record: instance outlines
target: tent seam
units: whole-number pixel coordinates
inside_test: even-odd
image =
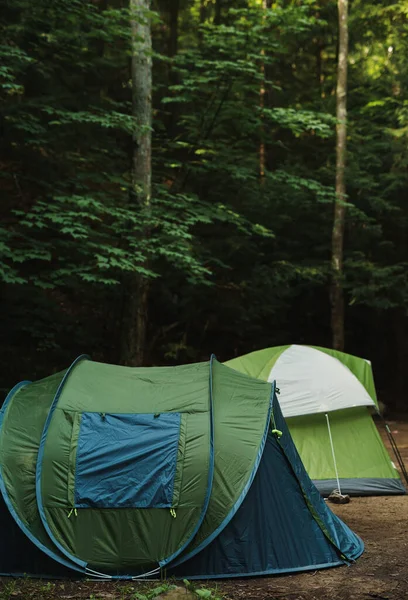
[[[79,362],[85,359],[91,360],[88,355],[80,355],[71,365],[66,372],[56,392],[48,413],[44,426],[38,452],[36,470],[36,493],[37,505],[42,523],[50,539],[61,552],[76,566],[74,570],[81,570],[77,568],[82,567],[82,572],[86,572],[87,563],[70,554],[56,538],[48,522],[46,517],[42,500],[41,480],[42,472],[42,463],[44,455],[45,444],[47,437],[48,431],[54,412],[66,382],[72,372]],[[71,564],[69,568],[74,568]]]
[[[210,415],[210,461],[206,496],[204,502],[203,509],[199,519],[193,531],[186,542],[174,553],[169,557],[160,561],[159,564],[161,568],[168,566],[173,561],[188,547],[201,527],[207,512],[211,496],[213,483],[214,469],[214,422],[213,399],[213,363],[216,358],[213,353],[210,358],[209,373],[209,393]]]
[[[200,552],[212,542],[225,528],[237,512],[242,504],[252,484],[259,467],[264,451],[269,429],[276,386],[275,380],[271,385],[272,385],[265,428],[256,459],[251,473],[245,486],[238,499],[228,514],[219,526],[196,548],[180,560],[175,563],[170,565],[172,567],[182,564]]]
[[[291,469],[293,474],[297,481],[302,494],[306,505],[313,518],[327,539],[332,545],[338,553],[340,557],[346,564],[350,563],[355,562],[356,559],[348,558],[343,552],[339,546],[334,539],[332,539],[331,535],[322,522],[322,520],[318,514],[315,508],[306,493],[304,488],[283,447],[278,438],[278,444],[288,464]],[[364,549],[364,544],[360,538],[361,546],[362,546],[361,551],[356,558],[358,558],[363,553]]]

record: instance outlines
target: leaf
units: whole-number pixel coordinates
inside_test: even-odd
[[[208,599],[212,597],[212,593],[211,590],[202,588],[195,590],[195,594],[201,598],[206,599]]]

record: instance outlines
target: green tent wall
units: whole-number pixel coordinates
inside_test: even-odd
[[[153,577],[163,572],[181,577],[221,577],[281,573],[340,565],[354,561],[364,551],[362,541],[329,510],[304,470],[280,410],[274,384],[247,377],[213,359],[207,363],[165,368],[133,368],[102,364],[81,356],[68,370],[34,383],[24,382],[11,390],[0,413],[0,486],[8,517],[3,516],[0,546],[0,573],[48,575],[51,564],[59,564],[56,575],[72,570],[79,574],[103,578],[120,577],[124,578]],[[35,553],[26,560],[24,553],[10,556],[10,550],[22,543],[12,522],[13,518]]]
[[[281,392],[280,403],[293,439],[307,472],[321,493],[326,496],[338,487],[335,467],[336,463],[342,493],[353,495],[375,495],[404,494],[405,490],[398,473],[384,446],[372,417],[377,408],[377,400],[371,364],[367,360],[330,349],[311,346],[287,345],[256,351],[226,362],[228,366],[253,377],[267,381],[276,378]],[[326,413],[328,416],[334,451],[333,457]]]

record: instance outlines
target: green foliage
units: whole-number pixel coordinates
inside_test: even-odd
[[[15,594],[17,584],[18,583],[14,580],[7,582],[4,587],[0,590],[0,599],[3,600],[10,600]]]
[[[86,596],[90,600],[101,600],[108,596],[113,599],[122,600],[154,600],[159,597],[167,598],[171,600],[185,596],[189,598],[194,597],[206,600],[222,600],[223,596],[214,588],[193,585],[190,581],[184,580],[184,587],[166,580],[158,584],[132,582],[127,585],[109,583],[109,590],[100,590],[102,584],[96,584],[89,581],[84,585],[79,582],[71,582],[67,584],[75,594],[74,588],[78,587],[82,588],[76,591],[83,597],[86,589],[96,587],[95,591]],[[0,600],[10,600],[14,597],[29,597],[35,600],[50,600],[67,595],[71,595],[71,590],[66,588],[66,583],[36,580],[24,578],[19,580],[5,581],[0,590]]]
[[[116,0],[0,1],[0,102],[2,143],[0,149],[0,280],[2,288],[1,328],[7,340],[2,357],[4,390],[23,377],[42,376],[69,363],[74,355],[86,351],[96,359],[118,362],[125,277],[135,272],[150,279],[147,362],[158,364],[200,360],[215,352],[222,359],[260,347],[293,342],[330,345],[329,306],[330,251],[335,172],[335,111],[337,16],[335,0],[277,1],[266,11],[257,0],[215,3],[191,0],[175,3],[156,0],[152,14],[153,47],[153,182],[150,206],[141,208],[131,178],[132,135],[138,125],[131,116],[130,47],[130,16],[127,5]],[[374,366],[384,363],[388,350],[373,343],[372,333],[380,322],[384,338],[389,335],[388,321],[406,314],[408,303],[407,197],[408,181],[408,90],[406,2],[354,0],[350,12],[350,54],[348,108],[347,213],[344,282],[346,293],[349,350],[373,358]],[[10,353],[22,358],[23,365],[9,359]]]
[[[144,593],[139,593],[137,592],[132,595],[135,600],[152,600],[157,597],[170,591],[176,589],[177,586],[173,584],[163,583],[161,585],[150,589]]]
[[[211,220],[211,213],[190,195],[169,192],[161,185],[156,185],[150,212],[141,210],[132,198],[129,155],[126,149],[137,126],[130,112],[130,93],[128,83],[129,15],[125,9],[103,8],[94,3],[65,0],[51,7],[45,0],[37,3],[34,12],[30,3],[20,0],[11,9],[6,5],[2,39],[9,41],[0,48],[5,64],[0,74],[4,89],[3,114],[5,133],[0,179],[6,199],[3,223],[0,232],[1,255],[0,273],[4,283],[33,284],[45,289],[84,283],[111,285],[119,282],[123,272],[138,272],[147,277],[159,276],[154,264],[156,259],[164,259],[193,278],[203,279],[208,272],[190,250],[191,228],[197,223]]]
[[[205,587],[195,585],[190,581],[184,578],[183,582],[188,591],[190,591],[199,598],[203,600],[222,600],[222,596],[218,592],[216,588],[212,589]]]

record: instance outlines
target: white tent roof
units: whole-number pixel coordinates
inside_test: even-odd
[[[306,346],[292,345],[281,354],[272,368],[268,378],[269,382],[276,380],[277,386],[280,390],[279,402],[285,417],[289,417],[326,412],[360,406],[371,406],[375,408],[375,404],[364,387],[349,369],[337,359],[318,350]]]

